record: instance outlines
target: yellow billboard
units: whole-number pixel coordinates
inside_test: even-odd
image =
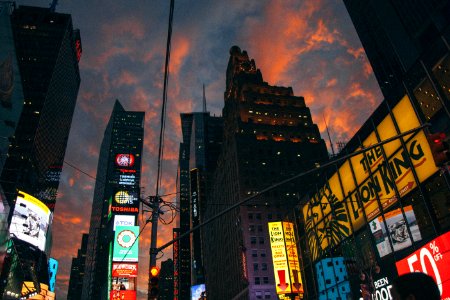
[[[268,224],[274,272],[275,278],[276,290],[277,294],[303,293],[303,288],[300,270],[300,266],[294,232],[293,223],[289,222],[269,222]]]
[[[398,201],[398,196],[403,197],[418,186],[411,169],[414,169],[420,182],[424,181],[437,171],[425,133],[421,130],[403,138],[405,148],[399,138],[395,140],[378,147],[372,148],[345,161],[318,192],[312,197],[302,209],[305,223],[306,237],[308,241],[312,259],[317,259],[328,247],[337,245],[340,241],[362,227],[365,223],[365,219],[370,222],[380,214],[380,207],[385,210]],[[366,138],[356,152],[407,131],[419,127],[420,123],[408,97],[406,95],[392,110],[392,114],[387,115]]]

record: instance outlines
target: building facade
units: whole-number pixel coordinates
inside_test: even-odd
[[[82,299],[109,299],[113,292],[123,283],[127,289],[126,296],[135,299],[137,290],[136,283],[138,254],[136,248],[138,244],[137,236],[139,232],[137,216],[139,212],[139,207],[141,168],[141,158],[143,145],[144,125],[144,112],[126,111],[117,99],[116,100],[100,149],[96,180],[94,192],[85,267],[85,274],[83,280]],[[129,244],[121,241],[125,238],[134,242]]]
[[[160,290],[158,299],[161,300],[172,300],[174,299],[173,294],[174,296],[174,283],[173,285],[174,277],[174,262],[172,259],[168,259],[165,261],[161,262],[161,266],[159,278],[160,280],[159,284],[159,288]]]
[[[11,203],[15,198],[16,188],[36,196],[43,201],[53,211],[55,203],[57,190],[73,114],[76,102],[80,81],[78,62],[81,54],[80,37],[79,31],[73,29],[71,16],[67,14],[56,13],[47,8],[21,6],[12,12],[10,19],[19,71],[22,82],[23,96],[23,107],[16,128],[14,136],[10,137],[11,145],[1,175],[1,181],[7,201]]]
[[[214,203],[208,203],[204,217],[209,218],[248,197],[255,196],[255,198],[222,216],[204,229],[204,265],[206,272],[206,292],[208,299],[276,299],[274,273],[271,261],[271,251],[267,223],[271,221],[277,221],[295,205],[300,190],[307,186],[306,182],[301,187],[290,184],[273,190],[258,197],[259,192],[278,182],[315,167],[328,159],[325,143],[321,138],[317,125],[313,123],[310,112],[303,97],[294,96],[292,88],[273,86],[263,81],[262,75],[249,55],[234,45],[230,50],[230,55],[226,77],[225,104],[223,109],[224,127],[224,137],[221,152],[213,179],[209,199],[214,199]]]
[[[449,259],[450,223],[450,182],[448,165],[433,154],[436,134],[441,137],[450,134],[449,76],[450,62],[450,31],[449,22],[450,4],[446,1],[425,1],[403,2],[385,0],[364,2],[349,0],[344,0],[385,98],[361,128],[340,153],[338,161],[317,189],[304,196],[295,212],[299,241],[298,245],[302,253],[302,274],[305,285],[305,298],[310,299],[323,299],[336,298],[391,299],[392,280],[402,274],[417,271],[428,273],[438,283],[443,300],[450,295]]]

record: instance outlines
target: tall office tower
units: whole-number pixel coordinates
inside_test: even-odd
[[[67,300],[81,300],[81,296],[82,290],[85,267],[87,248],[88,239],[89,235],[85,233],[82,236],[82,240],[80,249],[78,249],[77,256],[72,258],[71,272],[70,275],[68,291]]]
[[[254,195],[273,184],[313,168],[318,164],[329,159],[325,144],[321,138],[317,125],[313,123],[310,112],[303,97],[294,96],[291,88],[272,86],[263,81],[261,73],[256,67],[254,60],[250,60],[246,52],[234,45],[230,50],[230,56],[226,76],[225,105],[223,110],[224,126],[224,135],[222,151],[219,157],[210,199],[214,199],[214,205],[207,205],[206,216],[210,217],[245,198]],[[227,213],[206,227],[204,249],[206,277],[206,292],[209,299],[276,299],[274,275],[272,264],[267,222],[279,220],[297,201],[298,194],[313,178],[302,178],[301,182],[286,184],[269,192],[262,194],[254,200]]]
[[[10,17],[14,8],[14,2],[0,2],[0,175],[8,154],[10,142],[10,137],[14,136],[15,129],[18,122],[23,105],[24,99],[20,74],[16,54]],[[9,237],[8,230],[8,217],[10,209],[3,191],[2,185],[0,183],[0,271],[1,271],[6,249],[6,242]]]
[[[212,116],[207,112],[195,112],[193,113],[181,113],[181,118],[183,142],[180,144],[179,165],[178,175],[179,181],[178,185],[180,212],[179,226],[181,234],[191,229],[203,221],[204,213],[208,200],[207,195],[211,185],[210,180],[216,166],[216,163],[222,142],[223,128],[223,118]],[[179,248],[178,265],[179,269],[178,281],[179,295],[180,299],[184,299],[190,295],[190,286],[205,283],[203,261],[202,246],[203,236],[203,231],[195,231],[190,238],[180,239]]]
[[[53,210],[68,138],[80,82],[80,77],[78,63],[81,53],[81,45],[79,31],[73,29],[71,16],[67,14],[56,13],[47,8],[21,6],[12,12],[10,19],[15,49],[21,80],[23,92],[23,108],[16,126],[15,134],[9,137],[11,144],[1,175],[1,183],[8,202],[13,203],[18,189],[37,197]]]
[[[403,96],[406,90],[408,94],[421,108],[424,120],[432,123],[433,129],[450,131],[445,115],[450,116],[449,92],[450,80],[448,73],[450,66],[449,46],[450,42],[450,3],[446,0],[395,1],[391,0],[370,1],[344,0],[346,6],[366,53],[382,91],[386,99],[398,98]]]
[[[100,149],[92,208],[83,284],[82,299],[108,299],[118,285],[122,283],[126,285],[125,297],[136,298],[136,284],[138,253],[138,242],[136,238],[139,232],[137,224],[137,217],[139,210],[139,203],[141,168],[141,157],[143,145],[144,125],[144,112],[125,111],[120,102],[116,100]]]
[[[160,290],[158,299],[161,300],[172,300],[174,299],[173,295],[174,289],[173,283],[174,277],[174,264],[173,260],[169,258],[161,263],[159,287]]]
[[[59,181],[80,82],[78,63],[81,53],[81,44],[79,31],[73,29],[71,15],[56,13],[51,9],[23,6],[16,8],[14,3],[2,1],[1,6],[0,74],[1,82],[0,86],[1,150],[2,159],[0,171],[1,198],[4,206],[14,208],[10,213],[10,240],[7,245],[9,249],[1,275],[0,292],[5,299],[13,295],[24,296],[35,288],[43,290],[49,288],[48,256],[51,246],[51,214],[54,208]],[[34,228],[40,228],[42,233],[37,240],[32,238]],[[28,285],[28,292],[22,292],[23,285]],[[27,222],[29,226],[20,226],[21,222]],[[9,146],[6,154],[4,146]]]

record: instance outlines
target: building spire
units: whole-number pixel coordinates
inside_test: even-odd
[[[206,113],[207,112],[206,105],[206,101],[205,90],[205,86],[203,83],[203,113]]]

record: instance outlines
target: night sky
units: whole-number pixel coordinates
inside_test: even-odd
[[[304,96],[306,105],[311,109],[313,120],[319,127],[322,137],[326,139],[325,118],[329,127],[333,142],[346,141],[352,136],[383,99],[351,21],[341,0],[290,1],[236,0],[175,0],[168,96],[162,186],[160,194],[174,193],[179,143],[181,142],[180,113],[202,110],[202,84],[206,87],[207,110],[216,115],[221,115],[225,88],[225,74],[231,46],[237,45],[255,59],[257,68],[261,70],[264,80],[271,85],[292,86],[295,96]],[[77,168],[64,164],[54,217],[52,257],[60,261],[56,292],[57,299],[66,299],[72,257],[76,256],[83,232],[88,232],[95,179],[83,173],[95,176],[100,145],[115,99],[119,99],[126,110],[146,112],[143,163],[143,177],[141,184],[147,196],[155,193],[155,188],[165,53],[168,25],[169,1],[116,0],[76,1],[60,0],[56,12],[72,14],[74,28],[80,28],[83,51],[80,63],[81,83],[66,153],[65,160]],[[140,238],[139,290],[138,299],[143,299],[147,289],[148,255],[151,226],[147,225]],[[173,224],[165,226],[160,223],[158,245],[170,240]],[[29,0],[17,4],[48,7],[50,0]],[[167,248],[162,261],[171,257],[172,248]],[[164,200],[174,201],[170,196]]]

